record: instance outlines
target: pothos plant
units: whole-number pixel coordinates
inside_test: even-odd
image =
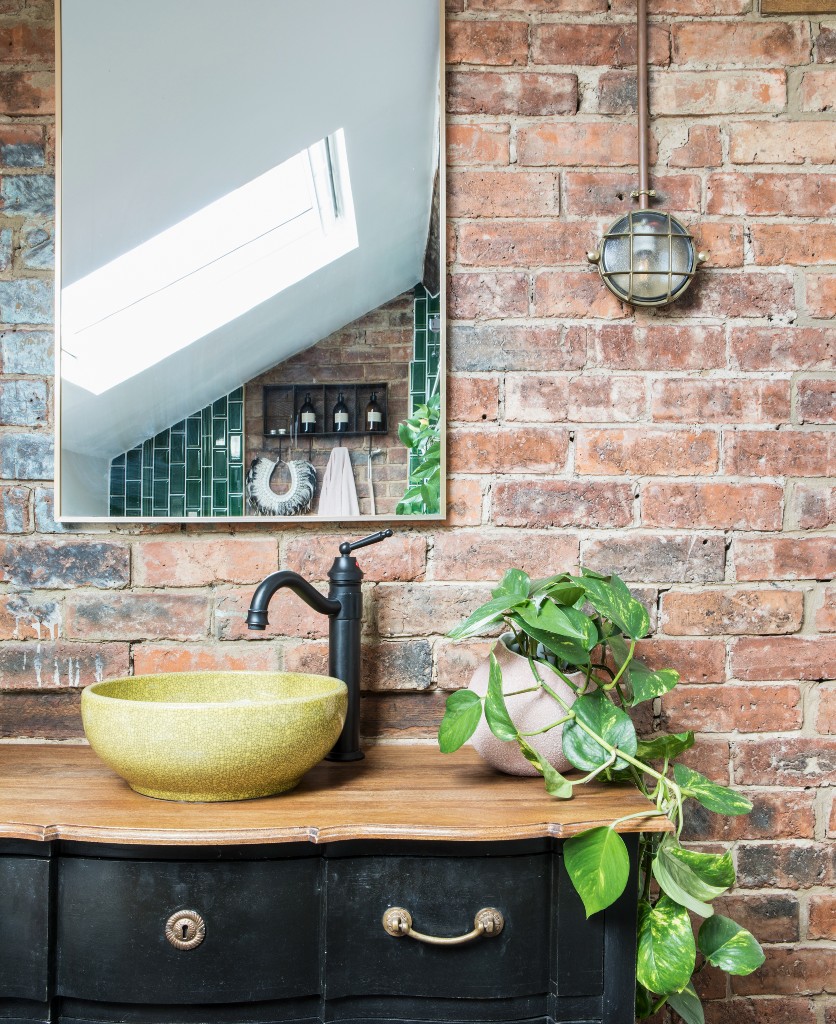
[[[396,508],[397,515],[433,514],[439,512],[441,471],[440,466],[441,443],[440,438],[440,395],[437,391],[426,403],[417,408],[412,416],[399,424],[398,431],[399,438],[412,456],[418,456],[418,463],[411,468],[407,488]]]
[[[534,734],[518,731],[505,705],[500,664],[491,650],[488,691],[484,699],[466,688],[450,694],[439,732],[440,749],[447,754],[458,749],[472,736],[483,715],[496,738],[518,744],[522,753],[544,777],[546,792],[559,799],[570,799],[577,788],[597,778],[614,783],[633,783],[655,806],[630,818],[667,815],[675,828],[670,833],[644,832],[639,836],[637,978],[637,1017],[646,1018],[668,1003],[688,1024],[704,1024],[703,1010],[692,977],[709,964],[738,975],[750,974],[765,960],[761,947],[747,929],[714,912],[710,902],[733,886],[735,873],[730,853],[716,854],[688,850],[680,844],[686,800],[694,799],[710,811],[726,815],[747,814],[753,806],[745,797],[675,760],[695,743],[693,731],[639,739],[628,711],[675,688],[680,676],[672,669],[651,670],[635,658],[636,643],[649,632],[649,614],[617,575],[603,576],[587,569],[534,581],[520,569],[508,569],[490,600],[448,635],[457,640],[495,631],[502,623],[510,634],[505,645],[529,661],[532,685],[514,693],[543,691],[555,701],[555,721],[537,733],[562,726],[562,750],[568,762],[584,775],[578,778],[563,776],[528,743]],[[629,818],[622,818],[564,840],[564,865],[589,917],[609,906],[625,891],[630,869],[627,847],[616,829]],[[576,695],[573,703],[563,699],[548,683],[538,666],[548,663]],[[695,941],[690,914],[702,919]]]

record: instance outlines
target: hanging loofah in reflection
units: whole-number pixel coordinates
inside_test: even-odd
[[[315,490],[317,477],[315,467],[307,460],[292,460],[285,463],[290,475],[290,486],[284,494],[278,494],[271,488],[271,479],[276,467],[280,464],[262,456],[253,460],[246,476],[246,488],[248,500],[260,515],[271,516],[293,516],[309,513]]]

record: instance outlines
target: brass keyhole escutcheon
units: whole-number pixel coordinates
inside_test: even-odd
[[[201,944],[205,936],[206,929],[204,920],[200,914],[192,910],[180,910],[170,916],[165,925],[165,937],[176,948],[182,950],[194,949]]]

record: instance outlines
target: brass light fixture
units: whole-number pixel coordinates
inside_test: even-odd
[[[657,195],[649,186],[648,157],[648,76],[646,0],[638,0],[637,23],[638,156],[639,174],[639,188],[630,195],[638,200],[639,210],[620,217],[605,233],[597,251],[587,253],[588,260],[596,264],[604,284],[621,300],[636,306],[659,306],[668,304],[685,292],[693,279],[698,265],[708,258],[703,252],[696,252],[693,237],[679,221],[669,214],[649,209],[649,200]]]

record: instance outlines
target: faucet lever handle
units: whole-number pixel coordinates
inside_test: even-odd
[[[348,555],[354,550],[360,548],[379,542],[393,535],[393,531],[389,528],[354,542],[343,542],[339,548],[340,555]]]

